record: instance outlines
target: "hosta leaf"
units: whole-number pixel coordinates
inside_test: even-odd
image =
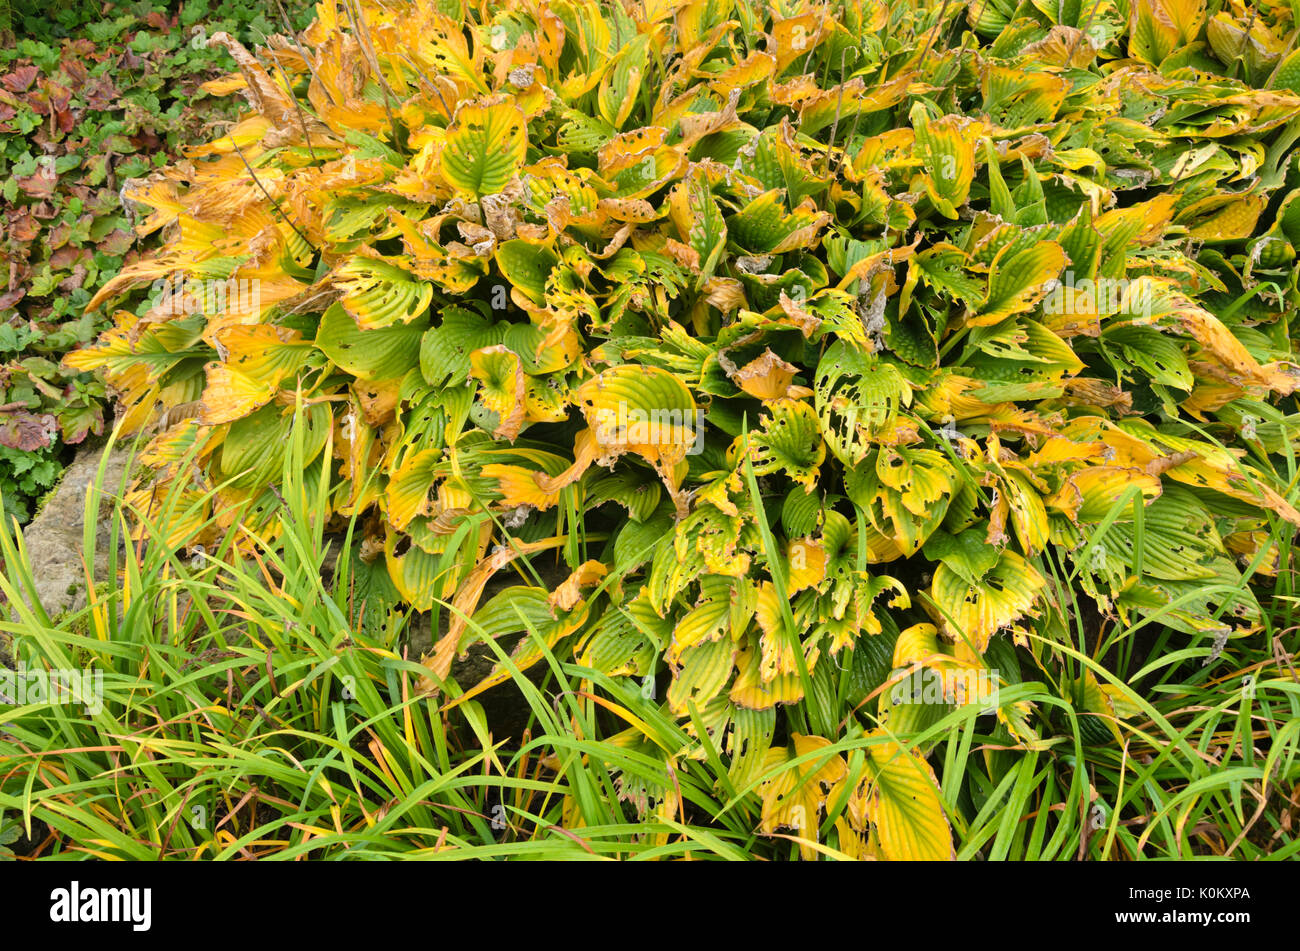
[[[787,536],[793,538],[800,538],[811,535],[821,525],[821,497],[815,492],[807,492],[801,487],[795,487],[786,495],[781,514],[781,524]]]
[[[648,673],[655,653],[655,644],[641,632],[630,617],[619,612],[606,612],[596,625],[589,638],[584,643],[578,656],[578,663],[611,676],[642,676]]]
[[[526,379],[518,356],[502,344],[476,350],[470,357],[470,377],[479,383],[472,417],[497,438],[512,440],[519,434],[525,420]]]
[[[1206,19],[1206,0],[1134,0],[1130,8],[1130,20],[1129,55],[1157,66],[1179,47],[1196,39]]]
[[[691,261],[692,269],[698,271],[700,284],[712,276],[726,244],[728,230],[726,222],[711,192],[705,175],[695,174],[675,186],[669,198],[670,217],[682,242],[695,253]]]
[[[987,67],[981,79],[981,86],[984,99],[983,111],[1001,126],[1010,129],[1050,121],[1056,114],[1069,90],[1068,84],[1059,77],[1045,72],[1033,72],[1001,66]]]
[[[1105,343],[1116,345],[1125,362],[1141,369],[1154,381],[1190,392],[1195,383],[1185,355],[1176,342],[1156,329],[1129,324],[1108,328],[1102,338]]]
[[[503,275],[513,286],[525,294],[534,303],[539,305],[545,302],[547,278],[559,259],[546,248],[518,240],[512,240],[499,245],[496,254],[496,261]]]
[[[508,98],[497,97],[464,102],[458,107],[447,133],[441,154],[441,173],[455,188],[475,198],[502,192],[524,160],[527,146],[526,125],[523,111]]]
[[[410,455],[393,474],[386,489],[385,498],[389,522],[396,529],[405,529],[417,515],[426,514],[425,507],[429,500],[430,488],[435,484],[434,472],[443,455],[441,450],[431,448]]]
[[[818,364],[815,383],[816,407],[825,441],[841,461],[851,465],[861,461],[869,450],[872,439],[891,425],[900,408],[911,403],[911,387],[894,366],[853,346],[837,340],[825,353]]]
[[[933,861],[954,859],[951,831],[944,812],[934,772],[921,755],[890,741],[869,746],[868,771],[871,777],[866,796],[866,816],[876,829],[882,854],[888,859]]]
[[[956,573],[970,586],[977,586],[983,578],[998,562],[999,554],[996,548],[985,541],[980,531],[968,530],[955,535],[942,531],[935,532],[926,542],[923,549],[927,557],[938,561]]]
[[[927,194],[939,212],[949,219],[956,219],[960,208],[966,203],[975,171],[975,144],[984,132],[984,126],[976,120],[949,114],[933,121],[927,117],[923,106],[918,104],[912,109],[911,118],[919,154],[926,168],[926,175],[923,183]]]
[[[729,699],[739,707],[756,711],[772,709],[778,703],[796,703],[805,696],[801,681],[797,673],[782,673],[763,677],[760,650],[752,649],[739,651],[736,660],[738,672],[729,694]]]
[[[315,343],[337,367],[363,380],[387,380],[399,378],[418,364],[421,338],[425,329],[423,322],[394,325],[380,329],[362,330],[340,305],[335,304],[328,309],[322,319]]]
[[[716,640],[725,633],[729,635],[730,607],[724,599],[705,602],[685,614],[676,625],[665,658],[669,663],[678,664],[683,652],[704,642]]]
[[[1019,554],[1007,548],[1002,553],[997,564],[974,585],[946,564],[940,564],[935,571],[931,589],[934,606],[935,621],[950,639],[967,645],[977,653],[983,653],[994,633],[1013,624],[1031,611],[1045,584],[1043,577]]]
[[[953,473],[945,459],[934,451],[882,449],[873,461],[856,466],[845,474],[845,491],[849,498],[863,509],[871,526],[887,541],[888,548],[879,554],[886,556],[877,560],[888,560],[889,548],[904,556],[914,554],[931,534],[938,529],[946,514],[953,484]]]
[[[801,839],[816,841],[819,815],[833,788],[845,778],[847,767],[842,756],[836,752],[817,755],[831,743],[826,738],[795,733],[791,737],[791,747],[770,750],[765,767],[779,772],[760,786],[758,791],[762,804],[761,828],[766,832],[788,829]],[[806,859],[816,857],[816,851],[801,843],[801,852]],[[787,765],[806,756],[805,761]]]
[[[1028,311],[1049,291],[1051,282],[1055,280],[1067,263],[1065,252],[1059,244],[1051,241],[1044,241],[1022,249],[1013,244],[1007,245],[994,260],[986,297],[978,306],[969,321],[974,326],[988,326],[998,323],[1010,316]]]
[[[662,457],[680,458],[696,438],[696,404],[688,388],[671,373],[654,367],[627,365],[609,369],[583,384],[576,392],[577,400],[600,445],[620,451],[634,451],[653,461]]]
[[[293,422],[293,413],[280,406],[268,405],[232,423],[219,449],[220,470],[236,489],[263,485],[277,477],[282,470],[288,435]],[[303,464],[310,464],[323,449],[330,427],[331,415],[329,405],[316,403],[306,408],[305,415],[304,449]]]
[[[650,38],[644,34],[637,34],[620,52],[617,60],[611,69],[606,70],[601,80],[597,97],[597,104],[601,117],[615,129],[621,129],[629,116],[640,92],[642,75],[645,67]]]
[[[877,457],[876,470],[881,485],[895,492],[904,509],[916,516],[926,516],[933,511],[937,502],[953,490],[954,473],[945,457],[933,450],[896,448],[885,447],[880,450]]]
[[[272,399],[282,383],[300,371],[311,357],[312,348],[295,331],[270,325],[236,325],[222,329],[216,338],[226,357],[222,362],[209,364],[206,368],[206,384],[202,397],[201,420],[208,425],[229,422],[247,415]]]
[[[732,675],[737,647],[729,638],[719,638],[682,651],[680,668],[674,670],[673,679],[668,691],[669,707],[678,715],[687,714],[689,703],[701,708],[724,690]]]
[[[727,229],[731,239],[749,255],[776,254],[811,246],[815,243],[819,231],[832,217],[827,213],[818,211],[810,199],[789,214],[784,209],[781,190],[773,189],[752,200],[741,211],[727,219]]]
[[[1172,485],[1145,507],[1142,518],[1142,573],[1146,576],[1173,581],[1215,577],[1214,561],[1221,557],[1224,549],[1212,519],[1198,499],[1188,490]],[[1100,544],[1127,564],[1136,573],[1137,534],[1134,522],[1120,519],[1114,523]]]
[[[1145,498],[1156,498],[1162,490],[1160,478],[1139,469],[1120,466],[1091,466],[1073,473],[1067,477],[1059,491],[1047,499],[1047,503],[1065,512],[1075,520],[1087,522],[1097,522],[1107,517],[1116,504],[1131,490],[1138,490]]]
[[[928,286],[942,291],[954,298],[971,306],[975,305],[985,296],[985,284],[962,268],[968,260],[967,254],[957,247],[942,243],[929,248],[913,257],[909,263],[909,268],[915,268]]]
[[[433,287],[429,284],[415,279],[410,273],[393,263],[376,257],[356,256],[338,268],[334,274],[334,284],[342,293],[340,304],[363,330],[383,328],[396,323],[408,324],[424,315],[432,299]]]
[[[750,440],[753,447],[754,473],[760,475],[780,471],[810,490],[815,485],[820,466],[826,453],[820,432],[817,414],[808,402],[783,398],[767,403],[767,414],[762,417],[760,428],[751,433]]]
[[[608,502],[614,502],[624,507],[634,522],[644,522],[657,510],[662,497],[662,487],[658,482],[644,480],[638,473],[623,471],[596,481],[588,487],[587,504],[593,507]]]
[[[476,350],[502,343],[508,326],[503,323],[494,323],[467,308],[451,305],[439,311],[438,324],[424,333],[420,343],[419,362],[422,375],[430,386],[442,386],[449,382],[458,383],[467,379],[471,365],[470,356]]]

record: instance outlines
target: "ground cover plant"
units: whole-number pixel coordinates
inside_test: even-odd
[[[217,576],[289,552],[316,575],[300,533],[348,528],[332,611],[317,593],[235,616],[275,628],[252,639],[276,698],[273,656],[315,682],[325,650],[355,654],[358,616],[390,619],[369,646],[392,665],[353,674],[388,689],[388,708],[367,708],[367,728],[401,730],[368,751],[403,808],[433,811],[384,848],[466,852],[498,854],[502,816],[519,853],[920,858],[1288,857],[1295,852],[1297,694],[1291,544],[1296,525],[1294,306],[1300,113],[1293,9],[1153,1],[1047,4],[457,2],[323,3],[302,37],[273,37],[257,55],[221,35],[241,70],[218,87],[250,104],[232,130],[126,190],[164,246],[103,285],[90,309],[163,279],[172,293],[65,360],[73,370],[98,371],[120,396],[122,430],[149,436],[140,458],[154,471],[123,503],[152,527],[159,575],[192,592],[186,562]],[[95,830],[110,854],[148,852],[191,784],[164,771],[124,818],[71,806],[64,783],[106,789],[91,759],[45,769],[38,811],[28,785],[41,731],[27,730],[0,800],[46,821],[55,850]],[[389,805],[354,776],[347,805],[314,778],[357,766],[356,735],[336,719],[326,763],[277,772],[280,819],[252,819],[244,854],[334,853]],[[77,641],[163,693],[194,683],[194,718],[212,696],[203,674],[138,667],[141,633],[124,626]],[[530,702],[534,731],[498,755],[478,701],[509,682]],[[474,803],[432,796],[453,766],[440,738],[460,721],[476,731]],[[29,611],[14,626],[16,651],[51,664],[71,635]],[[121,750],[135,769],[181,769],[167,717],[154,726],[160,745]],[[400,655],[407,609],[427,615],[437,639],[419,664]],[[462,684],[452,668],[475,643],[499,656],[493,672]],[[325,733],[326,686],[315,688],[310,732],[291,716],[277,726],[298,739]],[[198,607],[167,631],[213,631],[220,614]],[[262,579],[275,597],[304,580],[277,568]],[[92,727],[57,713],[72,750]],[[222,774],[227,793],[251,782],[247,763]],[[98,600],[109,619],[138,584]],[[482,798],[491,784],[544,796]],[[105,701],[110,718],[135,709],[126,694]],[[329,612],[304,630],[296,613]]]
[[[179,146],[204,140],[223,117],[225,100],[208,97],[200,87],[234,66],[224,49],[206,45],[206,31],[224,29],[251,42],[278,30],[279,15],[254,3],[204,2],[175,5],[153,2],[117,3],[0,4],[0,212],[6,222],[0,292],[0,482],[4,511],[25,519],[58,476],[72,447],[103,431],[107,395],[102,381],[61,366],[63,354],[94,339],[106,326],[103,316],[84,311],[95,288],[140,255],[130,209],[119,200],[122,185],[179,156]],[[147,288],[123,304],[142,305],[148,298]],[[305,7],[296,1],[288,6],[300,19]]]

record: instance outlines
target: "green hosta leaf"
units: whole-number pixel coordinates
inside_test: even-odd
[[[788,493],[782,507],[781,518],[782,527],[789,538],[803,538],[809,536],[820,527],[822,500],[818,492],[808,492],[801,486],[797,486]]]
[[[422,337],[425,331],[424,322],[420,321],[372,330],[362,330],[340,305],[335,304],[328,309],[322,319],[315,344],[339,368],[363,380],[380,380],[399,379],[418,364]]]
[[[516,288],[524,293],[537,305],[544,304],[548,276],[558,263],[558,258],[548,250],[521,240],[512,240],[499,245],[496,255],[497,263],[504,277]]]
[[[911,403],[911,387],[894,365],[838,340],[825,353],[818,364],[815,382],[816,410],[822,424],[823,437],[839,459],[849,465],[856,464],[870,451],[872,440],[890,426],[901,408]]]
[[[986,542],[981,531],[968,530],[955,535],[942,531],[935,532],[926,542],[922,549],[927,557],[940,562],[958,574],[969,586],[976,586],[997,563],[999,559],[998,549]]]
[[[440,311],[438,325],[425,332],[421,341],[419,355],[421,373],[428,384],[435,387],[450,383],[459,383],[467,378],[470,368],[470,355],[476,350],[502,343],[508,326],[503,322],[493,323],[472,310],[451,304]]]
[[[940,243],[918,254],[910,263],[919,271],[921,279],[931,288],[945,292],[953,298],[971,306],[977,304],[985,294],[985,283],[962,268],[968,261],[967,253],[949,244]]]
[[[231,479],[234,486],[241,488],[265,485],[279,479],[293,421],[293,413],[280,406],[269,405],[231,424],[219,451],[220,468],[224,476]],[[318,403],[306,408],[304,418],[305,429],[303,465],[310,464],[323,449],[332,421],[330,406]]]
[[[1102,336],[1103,344],[1116,346],[1125,361],[1145,371],[1153,381],[1190,392],[1194,385],[1194,378],[1182,349],[1176,341],[1155,328],[1127,324],[1108,328]]]
[[[501,192],[517,172],[525,157],[527,146],[526,124],[522,110],[506,97],[461,102],[448,129],[441,155],[442,174],[453,186],[475,198]]]
[[[622,128],[631,112],[641,91],[642,76],[645,69],[650,37],[643,33],[637,35],[622,48],[614,66],[606,72],[601,81],[597,97],[597,106],[602,119],[616,129]]]
[[[783,398],[766,403],[768,414],[763,417],[761,427],[750,434],[750,441],[753,446],[754,471],[757,476],[779,471],[809,488],[815,485],[820,465],[825,457],[825,446],[820,435],[818,418],[812,406],[806,401]]]
[[[670,217],[678,232],[680,240],[697,253],[699,261],[699,283],[711,277],[726,246],[728,227],[704,175],[696,174],[676,186],[669,197]]]
[[[588,489],[586,500],[587,506],[594,507],[612,501],[624,507],[634,522],[644,522],[657,510],[663,495],[663,487],[660,482],[643,478],[639,472],[623,471],[594,482]]]
[[[1021,556],[1009,548],[1002,552],[997,564],[982,577],[977,584],[970,584],[960,572],[942,562],[935,571],[931,592],[935,607],[935,620],[952,640],[968,643],[975,652],[982,653],[994,633],[1013,624],[1030,612],[1045,584],[1043,577]]]
[[[639,630],[631,616],[615,611],[610,611],[602,616],[581,648],[578,657],[578,663],[611,676],[642,676],[649,673],[656,653],[656,644]]]
[[[395,323],[408,324],[424,315],[432,298],[432,285],[414,278],[410,273],[388,260],[366,256],[356,256],[335,271],[335,285],[342,293],[340,304],[363,330],[384,328]]]

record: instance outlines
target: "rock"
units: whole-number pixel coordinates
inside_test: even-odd
[[[85,448],[80,451],[68,467],[39,514],[23,531],[38,600],[50,616],[82,610],[87,604],[86,575],[83,560],[83,531],[87,491],[97,492],[96,563],[93,567],[95,582],[108,580],[105,558],[110,541],[113,498],[119,491],[131,457],[127,448],[115,448],[109,453],[103,482],[95,489],[102,453],[102,448]]]

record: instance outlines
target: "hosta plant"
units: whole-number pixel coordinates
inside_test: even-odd
[[[238,125],[123,193],[167,243],[100,289],[92,308],[154,281],[168,290],[149,314],[129,315],[69,364],[101,371],[119,394],[124,428],[152,432],[139,506],[168,485],[211,500],[169,526],[169,544],[199,546],[233,525],[248,548],[272,543],[286,448],[295,426],[313,471],[341,482],[324,517],[362,520],[361,559],[384,567],[399,598],[435,618],[424,689],[434,703],[453,708],[541,661],[574,664],[619,723],[617,775],[630,809],[666,822],[688,808],[672,777],[704,760],[763,835],[792,835],[803,854],[949,857],[1007,770],[998,750],[1055,756],[1064,785],[1083,784],[1084,750],[1165,749],[1153,735],[1170,723],[1124,680],[1169,652],[1189,672],[1273,634],[1251,580],[1281,572],[1300,513],[1293,506],[1296,369],[1289,340],[1300,226],[1300,109],[1290,7],[1157,1],[1017,3],[509,0],[503,3],[329,1],[302,37],[273,37],[256,55],[223,36],[241,71],[212,87],[249,101]],[[943,788],[939,745],[970,706],[985,707],[983,778]],[[478,683],[455,683],[452,661],[481,640],[509,645],[495,673]],[[629,711],[634,699],[680,726],[680,744]],[[1075,820],[1043,801],[1035,837]],[[906,675],[939,689],[898,693]]]

